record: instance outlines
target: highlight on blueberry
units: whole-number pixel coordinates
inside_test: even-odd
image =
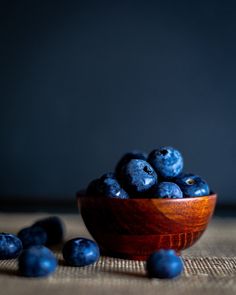
[[[47,241],[47,234],[45,230],[41,227],[37,226],[30,226],[32,227],[27,227],[20,230],[17,236],[21,241],[24,249],[35,245],[45,245]]]
[[[183,192],[184,196],[187,197],[195,197],[206,196],[210,194],[210,190],[209,186],[206,181],[199,176],[194,174],[188,173],[189,174],[184,174],[177,178],[176,179],[175,181],[179,186]]]
[[[19,271],[22,276],[31,277],[42,277],[47,276],[54,272],[56,270],[58,263],[56,258],[54,254],[49,249],[44,246],[33,246],[29,248],[28,248],[22,252],[23,253],[19,256],[18,263]]]
[[[184,267],[182,259],[178,256],[174,250],[166,250],[162,249],[160,250],[155,252],[151,254],[147,260],[146,265],[146,269],[149,277],[151,278],[170,279],[176,277],[182,273]]]
[[[22,250],[22,243],[21,241],[16,235],[8,233],[0,233],[0,260],[11,259],[18,257]]]
[[[100,257],[100,253],[98,245],[93,241],[88,239],[79,237],[80,238],[75,238],[66,242],[64,246],[62,251],[64,260],[68,265],[81,267],[95,263],[99,258]]]
[[[158,174],[164,178],[174,178],[178,176],[182,172],[184,164],[182,154],[176,149],[172,147],[168,146],[165,146],[158,149],[153,150],[149,155],[148,157],[148,161],[152,166]]]
[[[127,191],[127,192],[131,194],[135,197],[145,196],[147,193],[152,191],[157,184],[158,182],[158,177],[156,173],[152,167],[147,161],[138,159],[132,159],[123,167],[122,172],[122,178],[121,180],[124,187]]]
[[[160,198],[183,198],[183,194],[179,186],[176,184],[172,182],[161,182],[157,187],[154,192],[153,195],[153,197]]]

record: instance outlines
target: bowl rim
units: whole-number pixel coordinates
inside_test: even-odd
[[[195,197],[175,198],[130,198],[126,199],[114,198],[108,198],[104,196],[98,196],[86,195],[86,194],[85,190],[81,190],[76,193],[76,197],[78,201],[79,199],[94,200],[109,200],[110,203],[111,201],[118,202],[134,202],[147,200],[146,201],[165,202],[183,202],[200,200],[207,199],[217,199],[218,197],[217,193],[213,192],[211,192],[211,194],[204,196]]]

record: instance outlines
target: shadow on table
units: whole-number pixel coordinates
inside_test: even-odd
[[[17,276],[18,278],[19,274],[18,270],[14,269],[8,269],[0,268],[0,275],[13,276]]]
[[[147,276],[143,273],[127,271],[117,270],[106,269],[102,270],[103,269],[99,270],[104,273],[107,273],[113,275],[124,276],[124,277],[126,276],[134,278],[146,278]]]
[[[116,269],[112,269],[112,268],[105,265],[99,265],[99,267],[98,267],[91,265],[92,266],[88,266],[90,275],[91,274],[94,273],[105,273],[111,275],[126,276],[134,278],[146,277],[145,273],[139,272],[132,270],[121,269],[121,270]],[[59,262],[59,266],[68,267],[73,267],[66,264],[66,263],[63,259],[59,259],[58,264]]]

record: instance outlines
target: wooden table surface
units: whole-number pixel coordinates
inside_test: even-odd
[[[182,253],[185,266],[184,273],[178,278],[171,280],[150,279],[146,277],[145,268],[145,262],[119,259],[106,257],[101,257],[99,261],[93,265],[86,267],[80,268],[64,266],[59,246],[54,250],[59,260],[59,266],[56,272],[51,276],[47,278],[35,279],[20,277],[17,272],[17,260],[4,260],[0,261],[0,284],[1,282],[0,294],[5,295],[29,295],[67,294],[71,295],[75,294],[84,295],[95,294],[99,295],[114,294],[152,294],[163,294],[167,295],[172,294],[194,294],[231,295],[236,294],[236,219],[232,218],[217,218],[212,220],[206,232],[196,245]],[[6,232],[17,233],[22,227],[30,225],[34,221],[49,214],[43,213],[32,214],[30,213],[0,213],[0,232]],[[90,237],[79,214],[60,214],[59,216],[64,220],[67,230],[66,235],[66,239],[79,236]]]

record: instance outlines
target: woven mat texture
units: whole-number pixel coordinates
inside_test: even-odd
[[[236,219],[224,218],[214,218],[211,222],[206,232],[197,244],[182,253],[185,266],[184,272],[180,277],[170,280],[150,279],[146,277],[145,270],[145,262],[127,260],[105,257],[101,257],[97,263],[88,267],[80,268],[65,266],[59,248],[54,250],[59,260],[59,266],[56,272],[48,278],[32,279],[20,277],[17,272],[17,260],[6,260],[0,261],[0,295],[39,295],[44,295],[51,294],[60,295],[64,294],[73,295],[73,294],[86,295],[94,294],[98,295],[117,294],[122,294],[127,295],[136,294],[154,295],[161,294],[165,295],[174,294],[192,294],[232,295],[236,294]],[[6,214],[0,213],[0,231],[17,233],[19,229],[30,224],[39,218],[47,216],[47,214]],[[90,237],[79,214],[75,215],[70,214],[66,215],[59,215],[65,222],[67,231],[66,235],[66,239],[79,236]]]

